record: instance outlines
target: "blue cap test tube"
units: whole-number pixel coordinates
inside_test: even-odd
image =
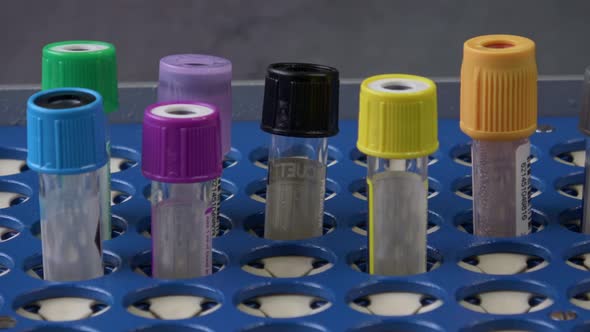
[[[31,96],[27,104],[27,143],[28,147],[27,166],[39,174],[39,200],[44,279],[54,281],[71,281],[95,278],[103,275],[102,258],[101,226],[105,218],[109,218],[108,181],[108,157],[106,149],[106,119],[102,109],[102,97],[92,90],[77,88],[60,88],[42,91]]]

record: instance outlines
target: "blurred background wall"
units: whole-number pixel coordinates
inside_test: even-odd
[[[113,42],[118,50],[120,81],[156,81],[158,59],[165,55],[176,53],[205,53],[219,55],[233,60],[235,79],[262,79],[267,64],[278,61],[305,61],[331,65],[340,69],[342,78],[360,78],[382,72],[406,72],[436,77],[447,76],[456,77],[459,73],[463,40],[473,36],[491,33],[508,33],[528,36],[537,42],[539,72],[543,75],[557,75],[580,74],[590,62],[590,18],[590,1],[483,0],[479,1],[397,0],[208,0],[78,0],[6,0],[1,2],[0,18],[0,84],[38,84],[40,80],[40,58],[42,46],[49,42],[72,39],[92,39]]]

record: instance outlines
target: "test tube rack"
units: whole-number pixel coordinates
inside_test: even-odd
[[[4,233],[0,242],[0,330],[21,331],[287,331],[362,331],[366,332],[387,331],[590,331],[590,269],[590,237],[579,233],[580,199],[583,174],[577,151],[584,151],[583,138],[576,127],[582,81],[577,77],[544,79],[539,82],[539,130],[532,136],[534,233],[524,237],[497,239],[476,237],[470,234],[470,194],[469,139],[458,128],[459,83],[455,80],[438,80],[440,150],[433,155],[429,169],[429,272],[409,277],[372,276],[357,270],[365,268],[366,244],[366,207],[363,157],[355,148],[359,82],[344,82],[341,87],[341,130],[330,142],[325,227],[325,236],[301,241],[270,241],[260,237],[263,223],[267,146],[270,138],[258,128],[263,87],[256,83],[238,83],[234,88],[233,148],[227,159],[223,176],[222,235],[214,239],[214,260],[216,273],[207,277],[183,280],[157,280],[137,272],[149,269],[150,256],[148,182],[140,173],[141,121],[143,108],[155,100],[154,86],[125,86],[121,88],[121,111],[111,115],[112,156],[130,161],[123,164],[122,171],[112,174],[112,189],[116,192],[112,209],[115,238],[104,242],[106,276],[93,280],[63,283],[43,281],[30,275],[40,273],[41,247],[38,218],[37,175],[28,170],[0,177],[0,226],[14,231]],[[0,89],[0,126],[0,159],[25,160],[26,150],[23,104],[34,88]],[[167,295],[193,295],[208,298],[200,307],[212,313],[188,319],[168,321],[141,317],[128,312],[127,307],[148,298]],[[27,318],[16,312],[19,308],[44,299],[58,297],[82,297],[94,300],[88,307],[99,315],[71,322],[48,322]],[[313,296],[308,309],[317,313],[296,318],[271,318],[252,315],[238,309],[239,303],[246,303],[252,311],[265,303],[251,299],[272,294],[296,294]],[[251,274],[241,267],[248,264],[255,269],[262,258],[293,255],[312,257],[323,272],[296,278],[274,278]],[[498,314],[479,312],[503,310],[523,302],[536,310],[518,314]],[[423,295],[393,300],[373,297],[382,292],[418,293]],[[372,315],[369,311],[411,310],[415,313],[398,316]],[[510,253],[523,255],[495,256],[498,264],[483,256],[495,253]],[[515,292],[498,296],[478,295],[497,291]],[[498,269],[511,274],[494,276]],[[281,310],[275,301],[273,310]]]

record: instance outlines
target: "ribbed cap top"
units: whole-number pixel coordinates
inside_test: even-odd
[[[221,120],[222,150],[224,154],[228,153],[231,147],[232,98],[231,92],[232,64],[229,60],[217,56],[194,54],[180,54],[166,56],[160,60],[158,92],[158,102],[183,101],[187,100],[202,102],[214,105],[219,111]]]
[[[109,113],[117,110],[119,105],[118,98],[116,53],[114,45],[105,42],[95,41],[63,41],[46,45],[43,49],[42,62],[42,90],[63,87],[78,87],[91,89],[100,93],[103,98],[105,112]]]
[[[27,144],[28,148],[27,161],[28,167],[37,172],[55,174],[79,174],[95,170],[105,165],[108,161],[105,130],[106,118],[102,108],[102,99],[100,95],[92,90],[77,88],[61,88],[47,90],[36,93],[29,98],[27,104]]]
[[[461,87],[460,124],[462,131],[474,139],[483,140],[514,140],[528,137],[535,131],[537,124],[537,69],[535,57],[535,45],[533,41],[523,37],[508,35],[488,35],[472,38],[465,42],[461,72]]]
[[[261,128],[267,132],[278,135],[300,137],[328,137],[338,134],[339,73],[336,69],[320,65],[300,63],[276,63],[269,66],[267,70]]]
[[[144,114],[142,148],[142,171],[145,177],[152,180],[170,183],[190,183],[207,181],[219,177],[222,171],[222,165],[219,112],[213,105],[188,101],[190,102],[175,102],[159,103],[148,106]]]
[[[437,133],[437,99],[435,83],[429,79],[419,76],[400,74],[385,74],[367,78],[362,82],[359,101],[359,125],[357,147],[360,151],[370,156],[391,159],[412,159],[428,155],[436,151],[439,145]]]
[[[579,128],[582,133],[586,135],[590,135],[590,66],[585,71],[584,77],[582,101],[581,105],[582,107],[580,115],[579,124]]]

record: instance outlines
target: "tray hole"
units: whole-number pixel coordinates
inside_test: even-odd
[[[19,235],[23,228],[23,226],[17,219],[7,216],[0,216],[0,243],[6,242],[15,238]]]
[[[367,200],[367,190],[366,179],[360,179],[352,182],[349,187],[349,191],[351,192],[354,197],[363,200]],[[428,187],[428,200],[436,196],[440,193],[440,183],[430,177],[428,180],[429,189]]]
[[[291,244],[287,245],[277,245],[258,248],[247,254],[242,259],[242,270],[258,276],[274,278],[292,278],[309,276],[321,273],[331,268],[336,260],[336,256],[324,248],[308,245],[300,245]]]
[[[12,207],[22,204],[28,201],[33,192],[29,186],[13,181],[4,180],[6,181],[0,181],[0,209]]]
[[[266,203],[267,185],[267,180],[263,179],[249,184],[246,188],[246,191],[250,198],[258,202]],[[340,189],[338,184],[334,181],[328,178],[327,180],[326,178],[325,198],[326,201],[331,199],[336,196]]]
[[[124,304],[128,312],[144,318],[167,320],[187,319],[207,315],[217,310],[221,307],[221,294],[211,289],[203,287],[172,284],[167,284],[158,287],[142,290],[125,297]]]
[[[25,149],[9,148],[4,148],[0,147],[0,176],[5,176],[17,174],[23,172],[28,171],[29,169],[26,163],[27,152]]]
[[[133,149],[122,146],[115,145],[111,147],[110,170],[111,173],[115,173],[127,170],[134,167],[138,165],[138,162],[141,158],[139,152]]]
[[[473,234],[473,218],[472,211],[471,209],[458,214],[455,218],[455,225],[458,230],[469,234]],[[539,211],[532,208],[531,233],[535,233],[539,232],[545,228],[548,222],[546,215]]]
[[[12,261],[8,256],[1,254],[0,255],[0,277],[1,277],[9,273],[10,271],[14,266],[13,262]]]
[[[471,200],[473,199],[473,195],[472,178],[470,174],[456,181],[453,186],[455,194],[460,197],[466,199]],[[531,199],[539,196],[542,192],[543,187],[541,181],[534,177],[531,177]]]
[[[577,245],[570,249],[566,251],[565,258],[567,264],[572,267],[581,270],[586,271],[590,271],[590,243],[585,243],[581,245]]]
[[[108,310],[112,302],[111,298],[106,294],[100,291],[93,289],[63,286],[56,286],[18,297],[15,302],[14,306],[18,314],[28,319],[58,322],[73,321],[80,320],[100,315]]]
[[[577,233],[581,233],[582,219],[582,212],[583,210],[581,206],[575,208],[566,210],[561,213],[559,217],[559,221],[561,225],[570,231]]]
[[[549,315],[552,320],[559,321],[566,321],[573,320],[577,318],[577,313],[573,311],[554,311],[549,314]]]
[[[256,166],[264,169],[268,168],[268,147],[260,147],[253,150],[250,154],[250,161]],[[342,156],[341,152],[336,148],[328,144],[328,148],[327,165],[328,167],[332,166],[336,164],[341,160]]]
[[[547,287],[536,284],[522,282],[499,280],[468,287],[459,291],[458,298],[459,302],[463,307],[476,312],[488,314],[507,315],[512,315],[530,313],[542,310],[552,305],[553,301],[547,293]]]
[[[15,327],[17,323],[17,320],[14,318],[10,316],[0,316],[0,330],[5,329],[10,329]]]
[[[314,324],[307,323],[303,324],[297,323],[259,323],[254,326],[245,329],[239,330],[242,332],[278,332],[276,331],[285,332],[326,332],[325,329]]]
[[[442,306],[443,302],[437,290],[426,285],[400,282],[396,281],[382,281],[363,287],[351,291],[348,295],[348,303],[351,308],[355,310],[369,315],[388,316],[405,316],[421,314],[432,311]]]
[[[111,206],[115,205],[122,204],[130,200],[135,193],[134,187],[125,182],[118,180],[111,180]]]
[[[220,237],[226,234],[231,230],[233,226],[230,218],[223,214],[220,214],[219,217],[220,224],[218,232],[214,237]],[[138,224],[137,230],[139,234],[147,238],[151,238],[151,217],[148,216],[142,219]]]
[[[234,166],[238,164],[239,160],[241,160],[241,154],[237,149],[233,148],[231,148],[229,152],[224,156],[223,163],[223,169],[226,169]]]
[[[137,255],[132,259],[131,266],[132,270],[136,273],[148,277],[152,278],[152,251],[148,250]],[[225,254],[215,250],[212,250],[212,257],[213,263],[212,268],[212,272],[216,273],[224,269],[227,265],[229,261],[228,257]]]
[[[262,238],[264,238],[264,224],[265,214],[262,212],[250,216],[244,221],[244,225],[245,231],[251,235]],[[326,235],[334,231],[336,227],[336,218],[332,215],[324,211],[323,230],[323,235]]]
[[[573,166],[584,167],[585,163],[585,139],[576,139],[561,143],[556,145],[550,149],[550,153],[554,160],[567,165]]]
[[[582,200],[583,196],[584,184],[584,172],[577,172],[561,178],[556,181],[556,189],[558,193],[564,196],[576,199]]]
[[[42,260],[42,255],[38,254],[25,260],[24,269],[26,274],[36,279],[44,279],[44,274]],[[105,275],[108,275],[118,270],[121,264],[121,259],[117,256],[111,253],[107,252],[103,252],[103,270]]]
[[[435,232],[440,229],[440,226],[442,222],[442,217],[434,212],[429,210],[427,220],[427,233],[430,234]],[[368,213],[364,212],[357,218],[355,218],[357,222],[353,224],[352,231],[358,234],[363,236],[367,236],[367,227]]]
[[[537,271],[545,267],[549,264],[548,260],[549,254],[544,249],[519,243],[507,242],[498,242],[491,245],[482,245],[473,247],[469,249],[463,254],[463,258],[458,262],[459,266],[467,270],[478,273],[494,275],[512,275]]]
[[[367,273],[368,269],[368,252],[366,248],[362,248],[362,249],[354,251],[347,256],[347,263],[353,270],[365,273]],[[427,248],[427,255],[426,268],[427,272],[433,271],[439,267],[442,263],[443,259],[441,255],[436,250],[431,248]]]
[[[350,159],[356,164],[363,167],[367,167],[367,156],[358,150],[359,149],[354,148],[350,153]],[[438,162],[439,159],[438,152],[436,152],[433,154],[428,156],[429,161],[428,166],[432,165]]]
[[[451,157],[453,161],[461,165],[472,167],[472,163],[471,146],[472,146],[471,142],[468,143],[460,144],[453,147],[450,152]],[[531,145],[531,153],[530,158],[531,164],[537,162],[539,154],[539,149],[535,145]]]

